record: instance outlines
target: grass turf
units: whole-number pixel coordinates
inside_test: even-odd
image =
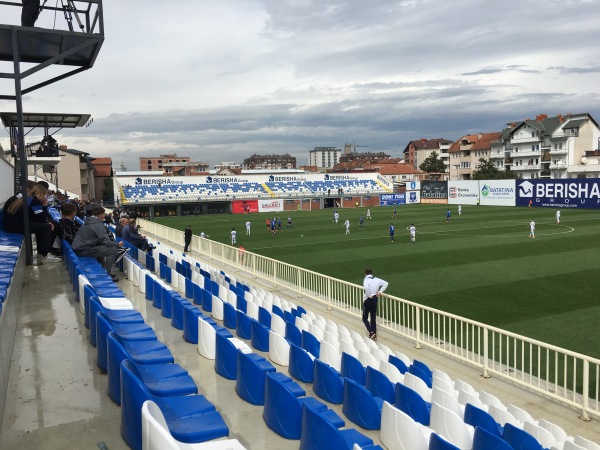
[[[337,226],[333,221],[333,209],[292,212],[293,229],[286,229],[288,212],[280,212],[284,230],[273,235],[266,232],[265,213],[242,215],[215,215],[157,218],[157,222],[181,230],[190,223],[195,235],[203,231],[213,240],[229,244],[232,226],[237,230],[237,242],[250,251],[361,285],[364,268],[372,268],[375,275],[388,281],[390,294],[592,356],[600,358],[600,329],[597,325],[600,315],[600,286],[596,278],[600,264],[600,212],[591,210],[563,210],[560,225],[555,224],[555,210],[502,207],[464,206],[459,217],[456,205],[450,205],[453,220],[446,225],[446,205],[411,205],[397,208],[397,218],[392,218],[393,207],[371,208],[372,220],[366,220],[366,208],[338,209],[340,220]],[[413,222],[417,230],[416,244],[410,242],[407,228]],[[536,221],[536,239],[528,239],[530,219]],[[388,231],[391,221],[396,225],[395,242],[391,244]],[[347,217],[351,223],[351,234],[346,236],[343,222]],[[252,224],[252,236],[245,236],[245,223],[249,219]],[[359,230],[359,215],[364,217],[365,229]]]

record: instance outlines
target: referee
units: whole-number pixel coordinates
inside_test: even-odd
[[[376,327],[376,317],[378,297],[385,291],[388,286],[388,282],[379,278],[373,276],[371,269],[365,269],[365,276],[363,284],[364,289],[363,302],[363,311],[362,320],[366,327],[369,334],[369,339],[377,340]]]

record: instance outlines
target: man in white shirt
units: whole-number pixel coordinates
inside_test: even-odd
[[[559,224],[560,224],[560,220],[561,212],[562,211],[558,210],[556,212],[556,223]]]
[[[371,214],[370,209],[367,209],[366,216],[367,219],[370,220],[371,220]]]
[[[348,219],[346,219],[344,223],[346,231],[345,233],[346,235],[350,234],[350,223]]]
[[[248,221],[246,223],[246,235],[250,236],[251,234],[251,223],[252,222]]]
[[[415,224],[411,224],[410,228],[409,226],[410,239],[412,243],[416,243],[416,229],[414,225]]]
[[[388,286],[388,282],[373,276],[371,269],[366,269],[363,285],[364,290],[363,301],[363,312],[362,319],[369,333],[369,338],[373,340],[377,340],[376,327],[376,317],[378,297],[385,291]]]
[[[530,223],[530,232],[529,237],[531,238],[535,238],[535,223],[533,219],[532,219]]]
[[[236,228],[232,228],[231,235],[231,245],[235,246],[236,244],[236,237],[237,233],[235,229]]]
[[[338,211],[334,212],[334,221],[337,225],[339,218],[339,214],[336,212]]]

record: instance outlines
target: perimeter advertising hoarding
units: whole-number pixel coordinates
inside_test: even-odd
[[[258,200],[238,200],[232,202],[232,214],[254,213],[259,211]]]
[[[600,179],[568,179],[564,180],[551,179],[547,180],[516,180],[516,206],[528,206],[531,200],[534,207],[569,208],[589,208],[600,209]]]
[[[421,181],[420,199],[421,203],[448,204],[448,183],[445,181]]]
[[[279,199],[272,200],[258,200],[258,212],[275,212],[284,210],[283,200]]]
[[[416,190],[418,191],[407,191],[406,194],[406,204],[419,204],[420,202],[420,191]]]
[[[412,182],[407,182],[405,186],[407,191],[420,191],[421,187],[421,182],[419,181],[410,181]]]
[[[406,194],[402,193],[403,194],[384,194],[380,195],[380,206],[397,205],[406,205]]]
[[[502,206],[515,206],[516,202],[516,189],[515,184],[516,180],[479,180],[480,203],[481,205]]]
[[[472,205],[476,205],[479,199],[479,181],[448,181],[448,204]]]

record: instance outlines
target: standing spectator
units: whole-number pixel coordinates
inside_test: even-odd
[[[80,227],[81,226],[74,221],[77,211],[77,209],[75,205],[68,203],[64,203],[61,208],[61,212],[62,218],[60,219],[60,223],[62,231],[62,239],[66,240],[71,246],[75,236]]]
[[[232,228],[230,235],[231,235],[231,245],[235,246],[236,244],[236,237],[237,233],[235,229],[236,228]]]
[[[389,232],[390,238],[390,242],[392,243],[394,242],[395,228],[394,224],[392,223],[390,223]]]
[[[74,238],[72,247],[74,252],[79,256],[85,256],[96,257],[102,264],[104,268],[114,281],[118,281],[117,275],[111,271],[118,257],[128,250],[122,248],[123,242],[116,242],[109,239],[108,234],[103,222],[104,221],[105,211],[103,207],[97,206],[91,209],[91,216],[85,222],[83,226],[79,229]]]
[[[192,239],[192,229],[191,225],[189,225],[185,228],[184,233],[184,241],[185,245],[184,249],[184,253],[186,253],[189,251],[189,247],[191,243]]]
[[[371,269],[366,269],[363,285],[364,290],[363,301],[363,309],[362,320],[366,327],[369,334],[369,338],[373,340],[377,340],[376,318],[378,298],[385,291],[388,286],[388,282],[373,276]]]

